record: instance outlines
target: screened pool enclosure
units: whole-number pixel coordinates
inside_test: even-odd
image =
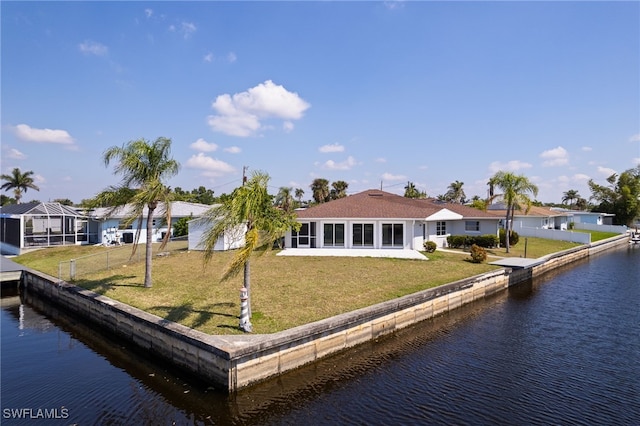
[[[97,228],[91,231],[89,218],[85,215],[71,207],[55,203],[28,203],[3,206],[0,211],[0,239],[3,253],[19,254],[23,249],[64,245],[89,244],[97,242]]]

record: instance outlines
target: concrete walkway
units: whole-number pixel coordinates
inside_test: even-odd
[[[421,253],[415,250],[393,249],[362,249],[328,248],[287,248],[276,254],[279,256],[323,256],[346,257],[370,257],[393,258],[407,259],[428,260],[428,258]]]

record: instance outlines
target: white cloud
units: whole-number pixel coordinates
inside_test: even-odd
[[[153,15],[153,10],[149,8],[148,8],[144,10],[146,17],[149,18]]]
[[[212,152],[217,150],[218,149],[218,145],[214,143],[210,143],[201,138],[200,138],[190,145],[190,148],[198,151],[205,152]]]
[[[385,0],[383,3],[386,8],[390,10],[400,9],[404,7],[404,0]]]
[[[616,171],[610,168],[602,167],[603,166],[598,166],[597,169],[598,174],[602,175],[603,176],[608,177],[612,175],[617,173]]]
[[[586,146],[584,146],[580,149],[582,149],[582,151],[588,152],[592,151],[592,147]]]
[[[387,162],[386,158],[380,157],[378,159],[377,157],[374,161],[378,163],[385,163]]]
[[[283,130],[287,133],[291,132],[293,130],[294,126],[294,124],[290,121],[285,121],[283,124]]]
[[[13,159],[20,160],[28,158],[25,154],[18,150],[14,148],[9,148],[8,151],[7,157]]]
[[[287,91],[283,86],[274,84],[270,79],[246,91],[232,95],[227,94],[219,95],[211,107],[218,113],[208,117],[208,122],[213,130],[234,136],[245,137],[255,135],[258,130],[265,127],[260,120],[276,118],[288,121],[295,120],[302,118],[304,111],[311,106],[295,93]]]
[[[102,44],[90,40],[86,40],[78,45],[80,51],[87,55],[106,56],[108,52],[108,47]]]
[[[223,151],[233,154],[237,154],[241,152],[241,148],[240,148],[236,146],[232,146],[230,147],[224,148]]]
[[[203,58],[204,61],[207,62],[211,63],[214,59],[214,55],[210,52],[208,52]]]
[[[233,63],[236,62],[237,58],[236,54],[233,52],[229,52],[227,55],[227,60],[229,63]]]
[[[404,175],[394,175],[390,173],[386,172],[384,173],[383,173],[381,177],[383,180],[384,181],[395,181],[404,180],[408,178]]]
[[[545,160],[543,163],[543,167],[547,167],[562,166],[568,164],[568,152],[563,147],[559,146],[558,147],[545,151],[539,156]]]
[[[321,146],[318,150],[322,153],[326,153],[343,152],[345,149],[345,147],[337,143],[333,143],[335,144],[330,144]]]
[[[323,168],[334,170],[349,170],[358,163],[355,160],[351,155],[345,161],[341,162],[336,162],[332,160],[329,160],[324,163]]]
[[[633,135],[629,138],[630,143],[631,142],[640,142],[640,133]]]
[[[203,153],[199,153],[189,158],[185,164],[189,168],[204,170],[206,176],[215,177],[234,172],[236,168],[223,161],[207,156]]]
[[[70,136],[68,132],[64,130],[42,129],[33,128],[25,124],[20,124],[14,127],[14,131],[17,137],[23,141],[41,143],[49,143],[69,145],[73,145],[74,139]]]
[[[493,173],[500,171],[510,171],[514,172],[519,170],[531,168],[532,166],[531,164],[517,160],[513,160],[506,163],[498,162],[500,161],[492,162],[489,166],[489,170]]]
[[[587,182],[590,178],[588,175],[579,173],[572,176],[572,181],[575,182]]]
[[[197,31],[197,28],[195,24],[188,22],[184,21],[180,23],[179,28],[172,24],[168,27],[169,31],[174,32],[178,32],[183,35],[184,39],[188,39],[191,35]]]
[[[640,165],[640,157],[637,157],[632,159],[632,164],[634,164],[636,166]]]

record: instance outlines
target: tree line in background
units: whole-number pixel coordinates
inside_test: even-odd
[[[571,189],[564,192],[560,203],[542,203],[536,200],[530,200],[530,205],[567,208],[571,210],[590,211],[614,214],[618,224],[627,224],[640,214],[640,165],[619,174],[613,174],[606,179],[607,185],[600,185],[591,179],[588,183],[591,193],[589,200],[580,195],[577,190]],[[319,204],[347,196],[348,183],[341,180],[331,183],[325,178],[315,178],[309,187],[313,198],[303,201],[305,192],[302,188],[280,187],[277,195],[273,197],[275,205],[287,211],[292,211],[298,208]],[[39,192],[39,187],[35,184],[32,171],[23,172],[18,168],[14,168],[10,174],[4,174],[0,177],[4,182],[0,188],[6,191],[13,191],[13,198],[0,193],[0,205],[21,204],[24,193],[31,189]],[[486,199],[477,195],[467,200],[463,187],[464,183],[456,180],[449,185],[446,193],[434,197],[439,201],[463,204],[482,210],[486,210],[487,204],[496,198],[494,175],[488,183],[489,189]],[[210,205],[226,202],[232,195],[226,193],[216,196],[214,191],[203,186],[187,191],[179,187],[167,189],[172,201],[182,201]],[[81,207],[108,207],[107,202],[98,203],[96,199],[84,199],[78,204],[67,198],[51,200],[63,205]],[[430,198],[426,192],[418,189],[414,183],[410,181],[404,186],[404,197],[418,199]],[[29,202],[40,202],[36,198]]]

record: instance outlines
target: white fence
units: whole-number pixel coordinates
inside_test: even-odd
[[[525,227],[523,227],[516,230],[520,237],[535,237],[553,240],[568,241],[583,244],[591,244],[591,234],[580,232],[574,232],[562,230],[549,229]]]
[[[626,226],[614,225],[602,225],[586,223],[575,223],[575,229],[578,229],[594,231],[611,232],[621,234],[627,233],[628,229]]]

